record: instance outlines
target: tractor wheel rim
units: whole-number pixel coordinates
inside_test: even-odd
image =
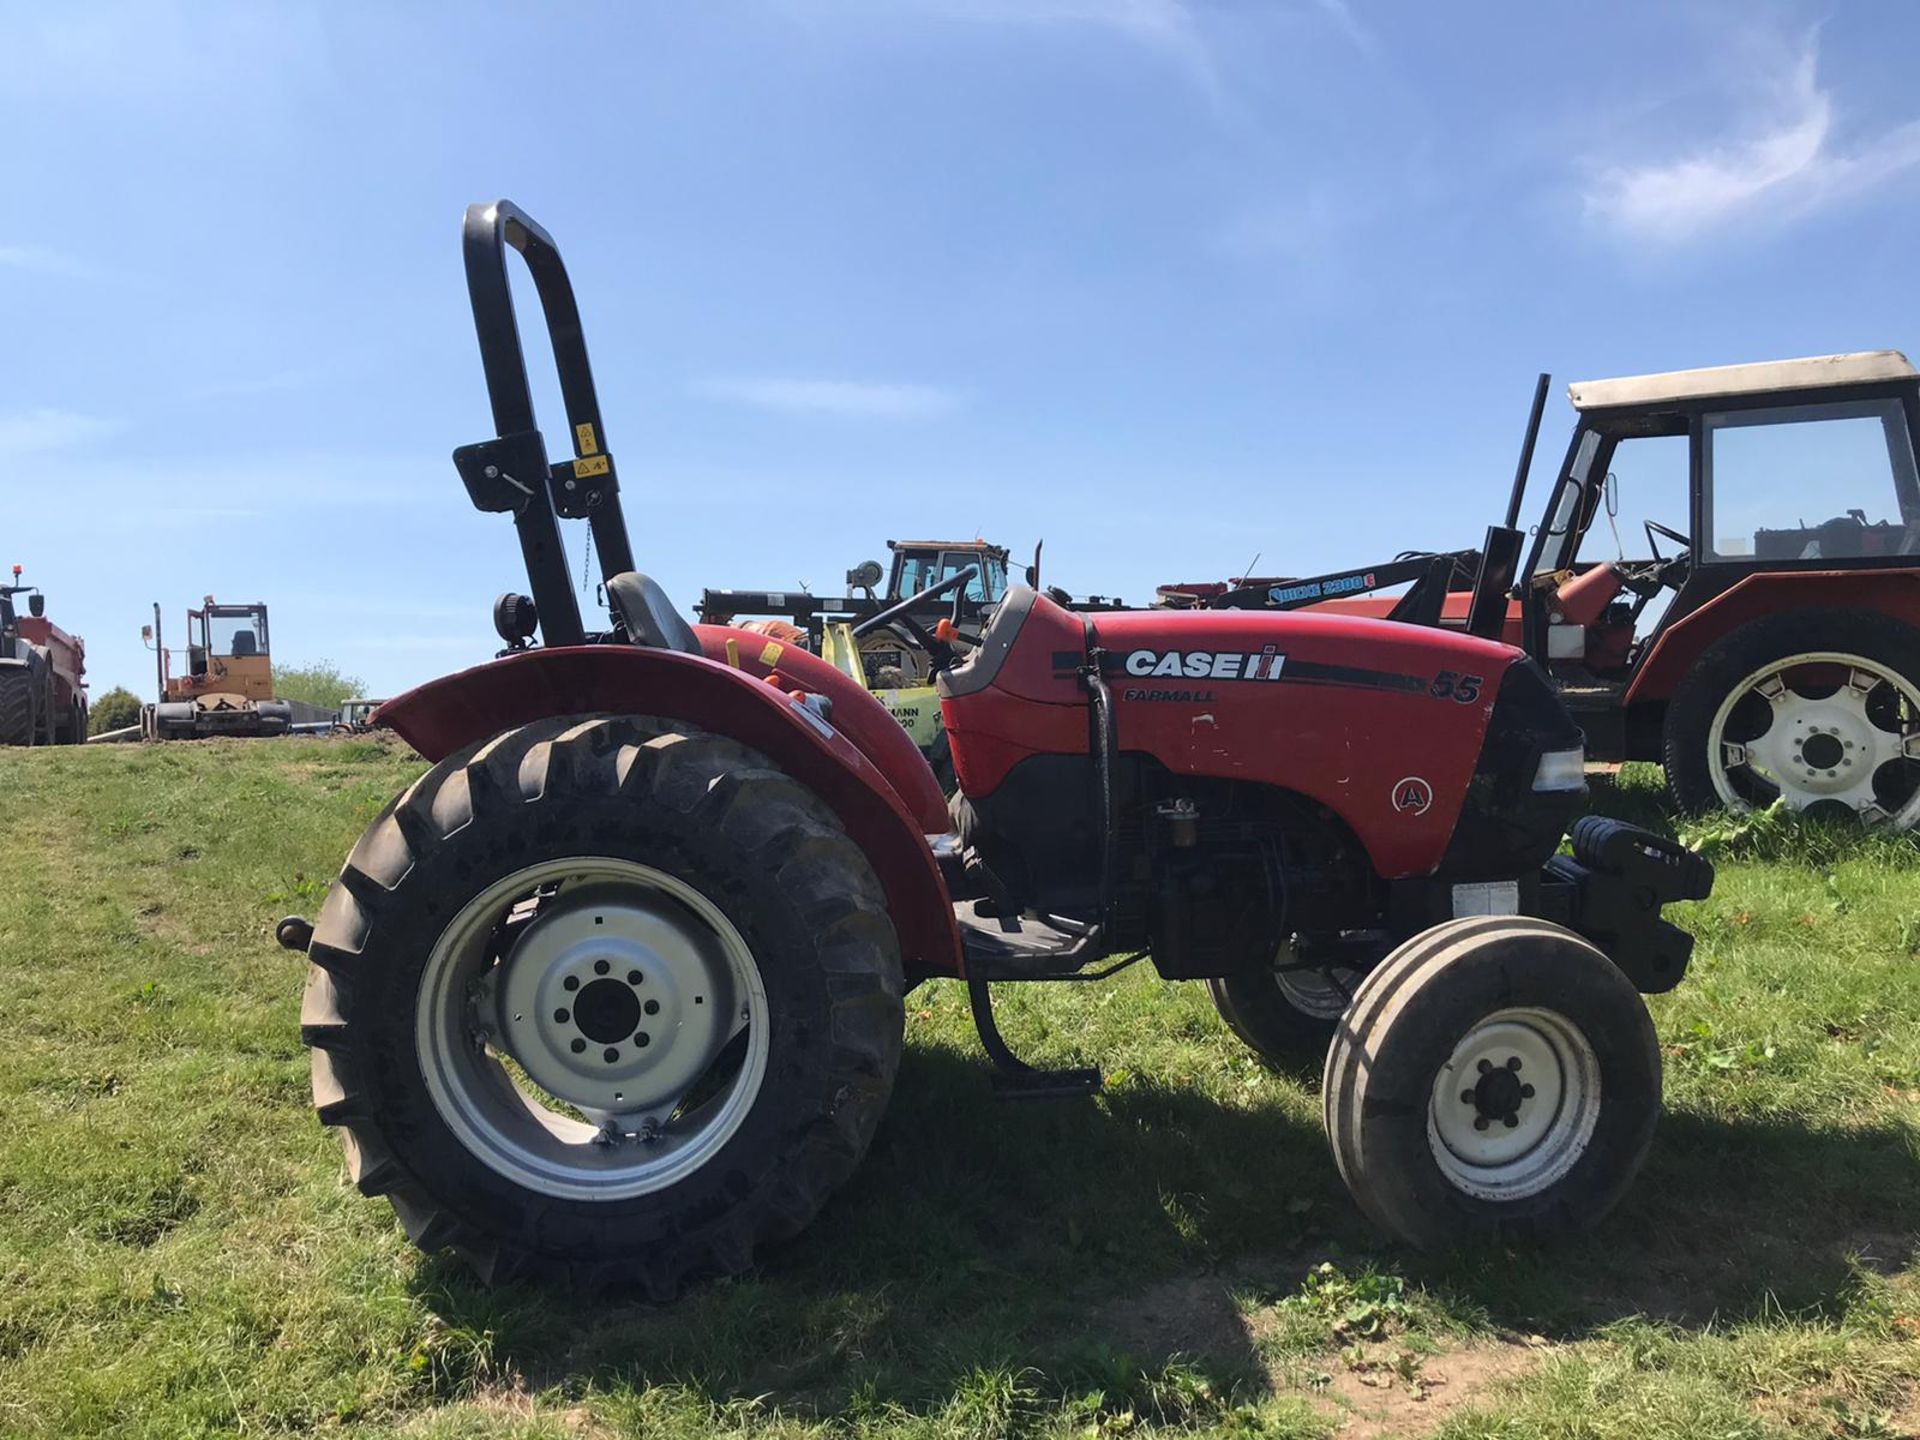
[[[1920,689],[1883,663],[1845,652],[1806,652],[1768,663],[1731,688],[1715,715],[1707,738],[1715,793],[1730,808],[1743,811],[1778,799],[1794,810],[1843,807],[1869,826],[1906,830],[1920,821]]]
[[[1346,1012],[1354,990],[1362,977],[1358,972],[1346,967],[1309,969],[1279,969],[1274,972],[1275,982],[1287,1004],[1304,1015],[1317,1020],[1337,1020]],[[1276,960],[1281,965],[1295,963],[1296,955],[1290,946],[1283,946]]]
[[[1593,1049],[1580,1029],[1560,1013],[1542,1008],[1509,1008],[1486,1016],[1461,1039],[1432,1086],[1428,1125],[1429,1146],[1443,1175],[1456,1188],[1479,1199],[1513,1202],[1537,1195],[1563,1178],[1585,1153],[1599,1118],[1601,1099],[1600,1071]]]
[[[705,895],[671,874],[621,858],[577,857],[536,864],[494,883],[468,902],[445,928],[426,961],[416,1004],[416,1039],[423,1078],[439,1115],[465,1147],[496,1172],[543,1195],[614,1201],[663,1189],[696,1172],[740,1129],[765,1079],[770,1037],[768,1004],[758,968],[740,932]]]

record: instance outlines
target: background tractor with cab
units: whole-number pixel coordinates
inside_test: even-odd
[[[89,727],[84,642],[46,619],[44,597],[38,588],[21,582],[22,566],[12,566],[12,584],[0,586],[0,745],[19,746],[84,743]],[[27,614],[18,613],[17,598],[25,595]]]
[[[976,537],[971,540],[887,540],[891,561],[884,569],[879,561],[869,560],[846,572],[847,595],[817,596],[805,591],[704,589],[694,612],[701,624],[728,625],[748,616],[742,627],[822,654],[828,626],[838,623],[859,627],[858,645],[864,666],[876,686],[894,688],[926,682],[929,659],[898,619],[879,627],[864,624],[883,611],[908,603],[902,614],[930,626],[950,610],[973,623],[1004,597],[1008,586],[1008,549]],[[970,570],[970,577],[948,603],[918,601],[921,592],[964,571]],[[1029,570],[1028,584],[1034,583],[1035,570]]]
[[[514,519],[531,590],[495,604],[505,655],[390,700],[377,715],[432,764],[360,837],[314,921],[288,917],[278,939],[310,960],[301,1018],[319,1118],[338,1130],[356,1186],[387,1199],[418,1246],[459,1251],[486,1277],[672,1294],[689,1276],[734,1273],[805,1226],[861,1160],[887,1103],[903,1051],[905,990],[939,976],[962,982],[1000,1093],[1014,1098],[1087,1094],[1098,1071],[1032,1069],[1012,1053],[994,1021],[996,984],[1093,981],[1146,957],[1165,978],[1214,981],[1235,1029],[1274,1058],[1324,1051],[1324,1116],[1339,1171],[1361,1207],[1390,1234],[1423,1246],[1566,1231],[1596,1222],[1630,1184],[1651,1144],[1660,1103],[1661,1055],[1641,994],[1680,982],[1692,944],[1661,907],[1709,891],[1712,870],[1675,842],[1592,816],[1566,829],[1585,799],[1580,733],[1540,668],[1512,647],[1474,636],[1327,614],[1075,612],[1025,586],[1010,589],[973,645],[951,624],[955,576],[906,598],[949,607],[948,626],[923,628],[960,784],[951,810],[918,748],[865,688],[817,655],[729,625],[691,625],[635,563],[570,279],[547,232],[507,201],[468,209],[463,254],[494,425],[453,459],[473,504]],[[506,268],[510,250],[525,259],[552,339],[573,455],[551,463],[537,423]],[[616,625],[585,630],[560,537],[565,518],[589,522]],[[1283,974],[1341,991],[1344,1014],[1311,1016],[1286,1004]]]
[[[1568,387],[1577,425],[1530,539],[1517,526],[1548,381],[1541,376],[1506,516],[1477,551],[1404,554],[1393,561],[1315,576],[1162,588],[1175,605],[1358,613],[1498,637],[1523,647],[1543,668],[1587,737],[1590,759],[1661,762],[1672,794],[1684,807],[1747,810],[1779,803],[1904,832],[1920,824],[1920,489],[1913,437],[1920,432],[1920,375],[1900,352],[1876,351],[1583,382]],[[1373,593],[1412,581],[1398,598]]]
[[[337,733],[364,733],[372,728],[374,714],[385,701],[381,699],[354,697],[343,702],[330,723],[330,729]]]
[[[187,672],[177,677],[171,673],[172,654],[163,641],[160,605],[154,604],[152,625],[143,629],[143,637],[155,652],[159,699],[142,710],[142,738],[157,741],[233,736],[254,737],[287,734],[296,719],[293,703],[275,697],[266,604],[222,604],[207,595],[200,608],[187,611]]]

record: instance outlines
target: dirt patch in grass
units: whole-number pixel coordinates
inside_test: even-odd
[[[1095,1314],[1095,1332],[1129,1354],[1162,1362],[1181,1358],[1212,1372],[1258,1377],[1273,1394],[1304,1396],[1334,1425],[1341,1440],[1393,1440],[1430,1434],[1458,1409],[1485,1400],[1488,1390],[1528,1372],[1555,1348],[1542,1342],[1491,1337],[1445,1348],[1434,1336],[1420,1332],[1349,1344],[1336,1337],[1311,1354],[1272,1358],[1265,1343],[1276,1326],[1272,1307],[1246,1308],[1235,1293],[1256,1273],[1263,1288],[1271,1286],[1277,1267],[1270,1261],[1247,1271],[1172,1278],[1101,1307]],[[1285,1267],[1304,1276],[1314,1268],[1312,1260],[1296,1259]]]
[[[1890,1413],[1888,1419],[1888,1429],[1890,1434],[1905,1440],[1909,1437],[1920,1437],[1920,1386],[1911,1386],[1906,1390],[1903,1397]]]
[[[602,1423],[585,1405],[557,1409],[543,1407],[522,1381],[481,1386],[465,1404],[489,1421],[505,1422],[518,1427],[531,1428],[543,1422],[557,1428],[562,1434],[582,1440],[613,1440],[617,1432]]]
[[[1885,1277],[1899,1276],[1909,1268],[1920,1254],[1920,1234],[1863,1229],[1849,1234],[1840,1245],[1842,1255],[1857,1260],[1863,1268]]]
[[[1495,1340],[1475,1343],[1406,1363],[1391,1345],[1378,1358],[1356,1357],[1358,1363],[1340,1362],[1321,1394],[1340,1423],[1340,1440],[1394,1440],[1431,1434],[1453,1413],[1485,1398],[1491,1389],[1530,1371],[1549,1350],[1511,1341]]]
[[[1094,1315],[1094,1331],[1128,1354],[1156,1360],[1183,1357],[1211,1364],[1254,1364],[1252,1337],[1248,1322],[1233,1298],[1228,1276],[1206,1275],[1178,1277],[1158,1283],[1140,1292],[1102,1306]]]

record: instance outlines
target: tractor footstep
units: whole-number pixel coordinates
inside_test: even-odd
[[[1025,1067],[1023,1073],[1010,1072],[1004,1069],[996,1069],[991,1080],[995,1099],[1003,1100],[1035,1100],[1078,1097],[1097,1093],[1103,1085],[1103,1076],[1099,1068],[1073,1068],[1047,1070]]]
[[[970,1007],[981,1041],[995,1068],[992,1083],[996,1099],[1049,1099],[1090,1095],[1102,1088],[1102,1074],[1097,1068],[1042,1069],[1030,1065],[1012,1053],[994,1020],[989,982],[974,977],[968,981]]]

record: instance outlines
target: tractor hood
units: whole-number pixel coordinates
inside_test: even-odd
[[[1137,611],[1084,616],[1025,590],[1012,592],[967,663],[941,676],[943,707],[963,788],[970,797],[989,795],[1023,762],[1036,755],[1088,754],[1087,684],[1093,664],[1112,697],[1118,753],[1143,757],[1176,775],[1217,777],[1290,791],[1323,804],[1353,828],[1383,876],[1429,874],[1440,866],[1475,785],[1496,707],[1511,671],[1535,678],[1522,652],[1500,643],[1425,627],[1311,612],[1231,611]],[[1578,732],[1549,694],[1550,725],[1530,717],[1542,745],[1579,746]]]

